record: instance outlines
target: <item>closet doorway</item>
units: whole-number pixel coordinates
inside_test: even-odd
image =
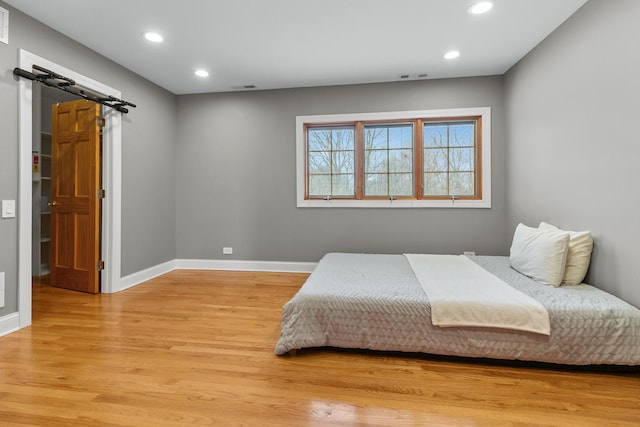
[[[101,147],[100,106],[94,102],[78,99],[72,95],[44,86],[37,85],[34,92],[33,167],[32,275],[39,282],[62,288],[92,293],[100,293],[101,191]]]
[[[18,316],[13,321],[12,328],[19,329],[31,325],[33,263],[32,256],[33,177],[32,166],[32,150],[34,139],[39,136],[34,134],[33,105],[35,88],[40,85],[21,78],[18,82],[19,92],[19,153],[20,169],[18,203],[18,243]],[[101,229],[102,239],[101,250],[104,269],[100,272],[102,293],[113,293],[122,289],[121,277],[121,245],[122,237],[121,210],[122,176],[122,113],[106,107],[104,112],[105,124],[102,137],[103,143],[103,160],[102,185],[105,190],[105,197],[102,202],[102,220]],[[121,97],[120,91],[56,63],[20,48],[18,66],[25,70],[30,70],[37,65],[73,79],[78,85],[94,92],[117,98]]]

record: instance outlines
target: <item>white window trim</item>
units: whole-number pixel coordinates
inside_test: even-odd
[[[296,116],[296,171],[297,193],[297,207],[311,207],[332,208],[336,207],[353,208],[491,208],[491,107],[474,107],[466,108],[414,111],[363,113]],[[306,160],[305,151],[305,124],[316,124],[358,121],[433,118],[453,118],[463,116],[482,116],[482,199],[475,200],[347,200],[333,199],[329,200],[315,199],[305,200],[305,164]]]

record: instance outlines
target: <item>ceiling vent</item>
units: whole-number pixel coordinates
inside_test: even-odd
[[[6,44],[8,44],[8,36],[9,16],[9,11],[5,9],[1,8],[0,9],[0,42],[2,42]]]
[[[398,77],[399,80],[406,80],[419,79],[423,79],[428,77],[428,73],[424,72],[422,73],[418,73],[414,75],[410,74],[400,74]]]

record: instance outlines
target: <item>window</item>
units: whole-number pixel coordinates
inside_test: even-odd
[[[476,134],[477,120],[472,121],[450,122],[439,122],[425,123],[423,127],[424,189],[423,196],[473,196],[477,193],[476,176]]]
[[[300,207],[490,207],[490,159],[490,107],[427,111],[353,114],[297,117],[297,200]]]
[[[321,127],[308,129],[307,136],[307,147],[308,193],[310,198],[316,198],[325,196],[338,197],[354,197],[355,191],[354,173],[355,169],[355,152],[354,127]]]
[[[413,196],[413,124],[400,124],[398,125],[364,125],[364,179],[363,186],[364,197],[371,197],[382,196],[386,197],[399,196]]]

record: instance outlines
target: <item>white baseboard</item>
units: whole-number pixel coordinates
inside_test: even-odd
[[[140,271],[124,277],[120,281],[120,285],[116,291],[121,291],[137,285],[161,275],[176,270],[214,270],[247,271],[281,272],[302,273],[311,273],[315,268],[318,263],[312,262],[287,262],[265,261],[223,260],[183,259],[177,259]]]
[[[178,259],[176,262],[176,269],[197,270],[219,270],[242,271],[288,272],[295,273],[311,273],[315,268],[318,263],[308,262],[286,262],[264,261],[223,260]]]
[[[0,317],[0,336],[6,335],[16,331],[20,329],[19,318],[19,313],[15,312],[2,317]]]
[[[176,263],[175,259],[170,261],[166,262],[126,276],[121,278],[119,285],[114,291],[115,292],[121,291],[137,285],[161,275],[172,271],[176,269]]]

